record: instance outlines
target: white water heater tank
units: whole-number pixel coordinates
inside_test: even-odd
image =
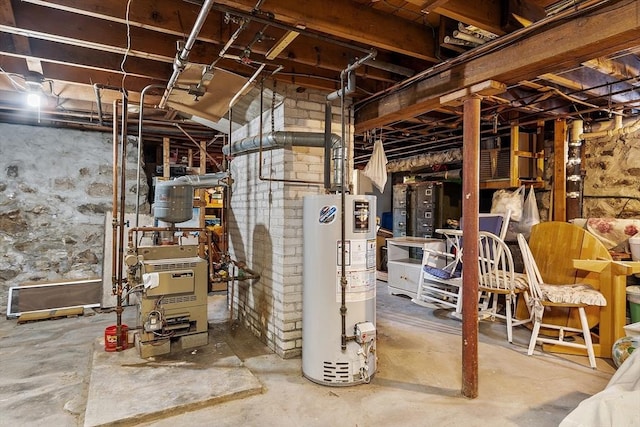
[[[305,377],[320,384],[335,386],[345,386],[369,382],[376,369],[376,225],[375,196],[345,195],[345,238],[345,268],[346,286],[344,294],[345,306],[345,341],[342,335],[342,212],[342,195],[307,195],[303,202],[304,244],[303,281],[302,370]]]

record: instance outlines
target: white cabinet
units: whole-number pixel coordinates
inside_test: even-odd
[[[388,290],[390,294],[399,295],[404,295],[414,298],[416,297],[422,264],[422,252],[427,248],[434,250],[445,251],[445,241],[440,239],[432,238],[402,237],[387,239]],[[443,267],[444,265],[438,265],[434,264],[435,267]]]

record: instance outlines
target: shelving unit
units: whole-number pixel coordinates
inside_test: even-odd
[[[541,124],[534,128],[525,129],[515,123],[511,128],[509,146],[502,147],[496,143],[493,147],[480,150],[480,189],[489,189],[514,188],[524,185],[539,188],[543,186],[544,159],[543,125]]]
[[[445,251],[445,241],[440,239],[432,238],[402,237],[397,238],[387,239],[388,290],[390,294],[399,295],[405,295],[412,298],[416,298],[422,265],[422,252],[427,248],[440,251]],[[436,267],[443,267],[443,265],[433,265]]]

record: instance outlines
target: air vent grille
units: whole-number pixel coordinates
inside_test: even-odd
[[[333,383],[350,383],[350,362],[329,362],[325,361],[323,365],[323,378],[324,382]]]

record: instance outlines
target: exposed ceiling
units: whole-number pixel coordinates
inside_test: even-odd
[[[128,92],[130,132],[136,134],[140,94],[145,87],[153,85],[144,92],[144,140],[155,144],[165,135],[185,145],[204,140],[217,152],[230,125],[226,121],[229,100],[251,79],[253,86],[262,81],[270,90],[277,81],[334,93],[345,80],[343,70],[355,63],[356,87],[352,94],[355,104],[355,163],[362,166],[369,158],[375,138],[382,138],[389,160],[461,146],[462,110],[451,93],[458,91],[458,95],[484,88],[482,106],[482,137],[490,137],[509,131],[511,123],[532,124],[544,119],[582,117],[588,122],[615,115],[632,116],[640,113],[640,6],[638,1],[550,0],[308,0],[179,1],[175,0],[4,0],[0,5],[0,121],[109,129],[114,101],[121,98],[120,87]],[[233,107],[233,122],[242,122],[257,106],[247,95]],[[46,96],[38,112],[25,105],[26,93],[36,91]]]

